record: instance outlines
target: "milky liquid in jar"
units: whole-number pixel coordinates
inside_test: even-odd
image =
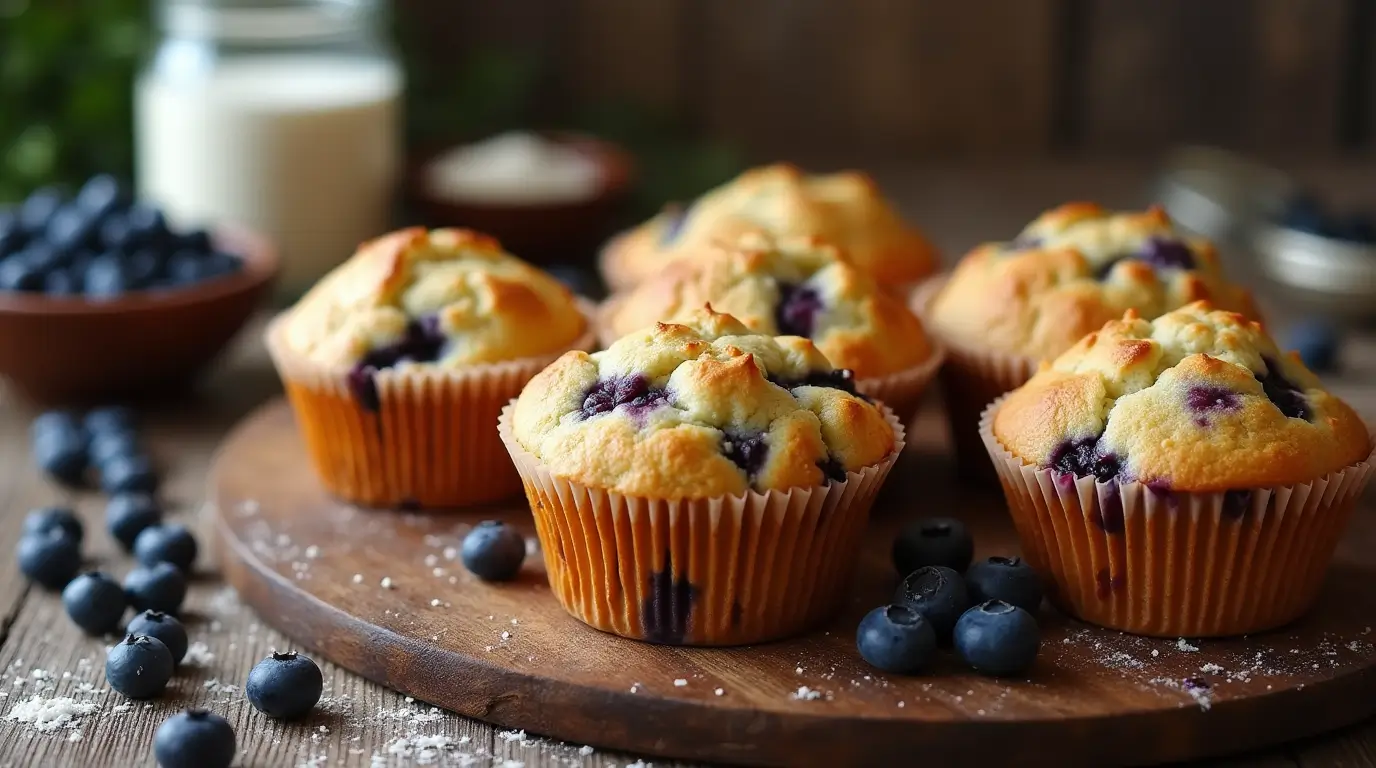
[[[399,165],[399,130],[402,75],[396,63],[368,41],[359,16],[340,13],[371,4],[344,2],[284,2],[281,8],[253,6],[254,17],[232,4],[196,26],[175,13],[181,4],[173,0],[167,36],[155,62],[140,75],[135,94],[137,179],[140,195],[161,204],[172,222],[184,226],[243,225],[271,237],[282,254],[279,294],[296,295],[351,254],[359,244],[388,230]],[[189,28],[203,34],[172,34]]]

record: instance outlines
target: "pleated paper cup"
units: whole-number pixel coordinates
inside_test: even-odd
[[[542,356],[448,370],[422,369],[384,369],[373,374],[377,408],[367,407],[349,387],[349,369],[315,363],[290,350],[284,342],[284,316],[277,317],[270,325],[265,339],[293,409],[315,472],[328,492],[346,501],[368,507],[414,509],[445,509],[483,503],[518,495],[522,484],[494,429],[503,406],[521,391],[527,382],[567,350]],[[590,321],[586,332],[567,349],[592,350],[595,340]]]
[[[929,306],[947,280],[949,275],[940,275],[922,283],[911,295],[910,307],[922,320],[929,336],[941,344],[945,351],[945,362],[939,376],[950,437],[955,449],[958,470],[962,477],[977,483],[993,485],[998,477],[989,463],[979,432],[980,416],[985,407],[995,399],[1027,382],[1038,371],[1040,360],[1031,357],[982,349],[965,344],[941,334],[937,325],[930,319]]]
[[[888,408],[881,409],[895,432],[895,448],[883,461],[823,486],[697,499],[665,499],[626,495],[557,477],[513,436],[510,405],[502,413],[498,430],[521,477],[536,523],[551,588],[563,607],[574,617],[596,629],[637,640],[676,645],[712,646],[758,643],[796,635],[830,618],[846,595],[873,501],[902,449],[905,430]]]
[[[1003,401],[1002,397],[984,412],[979,431],[999,474],[1026,560],[1048,581],[1050,598],[1065,612],[1090,623],[1140,635],[1199,637],[1243,635],[1277,627],[1297,619],[1314,603],[1333,553],[1370,476],[1370,458],[1307,483],[1285,487],[1206,492],[1159,491],[1141,483],[1100,482],[1026,464],[1007,450],[993,434],[993,418]]]

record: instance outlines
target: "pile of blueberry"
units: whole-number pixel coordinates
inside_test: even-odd
[[[926,518],[911,523],[900,532],[893,546],[893,563],[903,578],[892,604],[875,609],[865,616],[857,629],[857,646],[861,657],[880,670],[903,674],[917,674],[931,665],[939,645],[953,646],[958,656],[975,670],[990,675],[1009,676],[1025,673],[1033,663],[1040,647],[1040,631],[1034,615],[1042,602],[1043,590],[1037,573],[1018,558],[994,557],[972,564],[973,540],[962,522],[947,518]]]
[[[97,175],[88,180],[71,200],[54,188],[39,189],[13,208],[0,208],[0,290],[39,293],[57,297],[84,296],[93,299],[109,299],[131,291],[175,289],[239,272],[243,267],[240,257],[216,249],[206,231],[173,232],[160,209],[147,203],[133,201],[127,187],[110,175]]]
[[[1287,228],[1311,234],[1343,240],[1362,245],[1376,245],[1376,216],[1364,211],[1343,214],[1334,211],[1317,198],[1308,194],[1300,194],[1288,201],[1279,218],[1279,224]]]

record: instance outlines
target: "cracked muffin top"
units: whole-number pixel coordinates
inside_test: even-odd
[[[1308,482],[1365,459],[1370,454],[1370,436],[1360,417],[1344,402],[1326,391],[1294,353],[1282,354],[1260,325],[1236,313],[1217,310],[1199,301],[1148,322],[1132,310],[1081,341],[1009,396],[994,416],[993,433],[1008,451],[1030,464],[1105,481],[1140,481],[1160,490],[1207,491],[1252,489]]]
[[[660,323],[625,336],[602,353],[568,352],[530,381],[517,400],[512,419],[513,436],[557,476],[624,494],[665,498],[707,497],[823,484],[882,461],[895,446],[895,432],[877,407],[854,393],[850,371],[835,369],[810,341],[799,337],[775,337],[753,332],[733,317],[703,309],[679,323]]]
[[[729,242],[746,231],[763,230],[777,236],[812,235],[839,245],[856,265],[886,285],[914,282],[930,274],[937,264],[934,248],[920,233],[905,224],[883,196],[871,178],[859,172],[810,175],[790,165],[778,164],[752,169],[704,195],[687,207],[669,207],[652,219],[609,242],[603,254],[603,267],[610,284],[625,289],[659,272],[669,259],[693,253],[719,240]]]
[[[286,314],[283,337],[290,350],[320,364],[379,369],[412,366],[450,368],[551,354],[566,348],[584,333],[586,322],[571,293],[555,279],[502,250],[497,240],[469,230],[412,228],[394,232],[362,245],[356,254],[322,279]]]
[[[1130,309],[1149,319],[1198,300],[1207,300],[1220,308],[1257,316],[1247,291],[1226,281],[1214,246],[1206,240],[1187,237],[1176,230],[1166,212],[1157,206],[1141,212],[1112,213],[1092,203],[1069,203],[1042,214],[1010,242],[983,244],[962,259],[923,315],[933,330],[956,343],[1044,360],[1052,359],[1074,345],[1080,338]]]
[[[619,336],[661,320],[674,322],[707,305],[733,316],[757,333],[799,336],[811,339],[832,364],[852,370],[858,378],[884,376],[921,364],[933,353],[919,321],[897,298],[882,290],[874,279],[845,260],[835,247],[812,237],[773,238],[759,231],[743,235],[731,246],[713,247],[699,257],[677,260],[612,304],[603,320],[607,329]]]

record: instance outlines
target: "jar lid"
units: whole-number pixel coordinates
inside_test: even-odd
[[[210,38],[226,41],[270,44],[274,42],[327,39],[355,34],[367,23],[376,7],[374,0],[316,0],[312,2],[223,0],[212,2],[205,0],[170,0],[162,6],[161,22],[167,33],[181,37]]]

